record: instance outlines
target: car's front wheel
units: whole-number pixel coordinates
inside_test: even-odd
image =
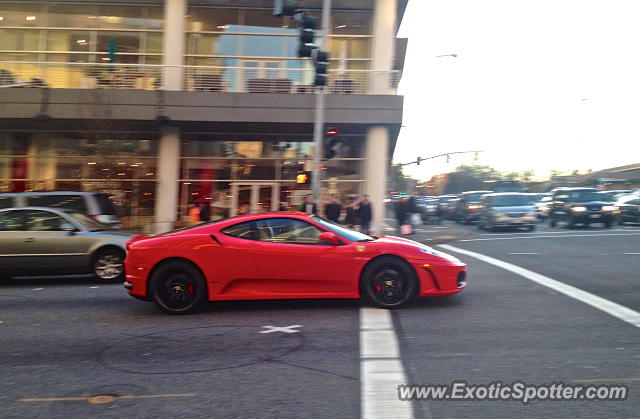
[[[170,261],[161,265],[156,268],[151,276],[149,288],[149,294],[157,307],[163,311],[172,314],[185,314],[196,310],[204,301],[206,297],[206,285],[201,273],[197,268],[188,262],[176,261]]]
[[[124,280],[124,251],[113,248],[111,249],[105,249],[98,252],[93,259],[93,272],[95,276],[102,280],[109,281],[119,281]]]
[[[365,270],[363,277],[365,290],[367,295],[373,302],[376,305],[383,308],[397,308],[407,303],[416,293],[417,280],[415,274],[407,263],[393,257],[382,257],[373,261]]]

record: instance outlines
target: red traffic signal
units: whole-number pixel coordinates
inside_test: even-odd
[[[336,128],[329,128],[328,130],[327,128],[326,134],[330,136],[338,135],[341,132]]]

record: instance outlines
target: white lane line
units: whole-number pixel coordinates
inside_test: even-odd
[[[361,418],[382,418],[386,417],[401,418],[413,418],[413,408],[412,403],[398,400],[398,385],[407,383],[406,375],[400,357],[399,345],[392,321],[390,311],[382,309],[363,307],[360,311],[360,348],[361,412]]]
[[[547,287],[582,302],[631,324],[636,327],[640,327],[640,313],[621,305],[564,283],[521,267],[486,255],[462,249],[448,245],[438,245],[445,249],[472,257],[514,273],[539,284]]]
[[[640,233],[631,233],[627,234],[584,234],[562,235],[551,236],[549,235],[526,236],[510,237],[500,237],[486,238],[472,239],[468,239],[458,240],[461,242],[490,241],[497,240],[516,240],[534,238],[555,238],[578,237],[592,237],[615,236],[631,236],[640,235]]]
[[[532,232],[519,232],[497,233],[483,233],[480,235],[487,236],[513,235],[529,235],[552,234],[570,234],[576,232],[568,231],[548,231],[542,230],[544,231]],[[615,232],[627,232],[634,231],[631,229],[608,229],[599,231],[604,234]],[[594,234],[599,232],[593,232]]]
[[[532,252],[512,252],[507,254],[514,255],[540,255],[540,253]]]
[[[640,252],[625,252],[627,253],[622,253],[625,255],[640,255]]]
[[[45,288],[35,288],[32,290],[37,291],[42,290]]]
[[[93,289],[97,289],[100,287],[98,286],[91,286],[88,288]]]

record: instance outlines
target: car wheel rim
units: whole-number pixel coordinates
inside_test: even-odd
[[[122,274],[123,270],[123,265],[122,260],[120,256],[115,254],[108,254],[99,257],[96,262],[94,268],[96,276],[102,279],[108,280],[109,279],[114,279],[118,277]]]
[[[375,273],[370,282],[371,294],[376,301],[385,305],[397,305],[405,300],[408,289],[408,282],[397,269],[391,268],[384,268]]]
[[[171,309],[178,310],[185,309],[191,306],[196,299],[196,286],[194,281],[187,274],[181,273],[172,273],[162,281],[159,291],[159,297],[163,305]]]

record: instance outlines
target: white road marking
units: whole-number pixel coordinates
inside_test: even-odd
[[[534,238],[536,239],[541,238],[555,238],[578,237],[591,237],[614,236],[631,236],[640,235],[640,233],[630,233],[626,234],[582,234],[560,235],[553,236],[547,235],[528,236],[510,237],[497,237],[489,238],[469,239],[465,239],[459,241],[461,242],[489,241],[496,240],[514,240]]]
[[[622,253],[625,255],[640,255],[640,252],[625,252],[627,253]]]
[[[548,231],[542,230],[544,231],[532,232],[517,232],[495,233],[483,233],[480,235],[487,236],[510,235],[522,235],[526,234],[529,235],[552,234],[566,234],[575,233],[575,231]],[[599,231],[604,234],[615,232],[626,232],[633,231],[633,229],[608,229]],[[592,233],[597,233],[596,231]],[[585,233],[587,232],[585,229]]]
[[[32,290],[37,291],[42,290],[45,288],[35,288]]]
[[[278,327],[269,325],[267,326],[263,326],[261,327],[268,329],[258,332],[264,334],[277,332],[290,333],[298,333],[301,331],[292,329],[302,327],[301,325],[293,325],[281,327]]]
[[[540,255],[540,253],[530,252],[512,252],[507,254],[514,255]]]
[[[361,369],[360,373],[361,387],[361,417],[366,419],[387,417],[400,418],[413,418],[413,403],[403,402],[398,399],[397,385],[407,384],[407,378],[401,361],[398,342],[389,310],[364,307],[360,309],[360,349]]]
[[[98,286],[92,286],[88,288],[92,289],[96,289],[100,287]]]
[[[472,257],[514,273],[539,284],[545,286],[565,295],[589,305],[628,323],[636,327],[640,327],[640,313],[621,305],[567,284],[518,266],[489,256],[448,245],[440,245],[442,248]]]

